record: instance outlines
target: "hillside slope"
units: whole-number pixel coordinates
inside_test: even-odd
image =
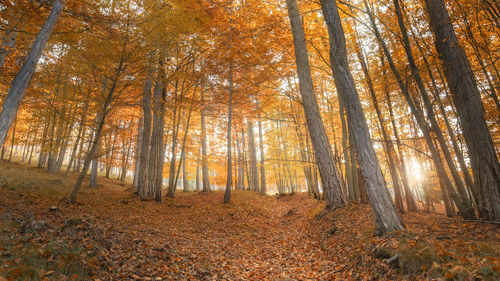
[[[74,174],[67,177],[19,164],[0,162],[0,275],[9,280],[264,280],[361,280],[446,278],[452,280],[468,280],[473,277],[494,280],[499,277],[500,236],[497,225],[461,221],[434,214],[421,213],[404,215],[409,231],[382,238],[373,236],[373,220],[368,206],[355,205],[330,213],[321,212],[323,205],[303,194],[281,197],[261,196],[252,192],[234,191],[232,203],[226,205],[222,203],[223,192],[214,192],[207,194],[178,192],[176,199],[165,199],[162,204],[140,201],[130,186],[123,186],[114,180],[98,179],[102,185],[95,189],[83,188],[78,204],[71,205],[64,199],[70,192],[75,179]],[[391,263],[386,260],[397,255],[398,259]]]

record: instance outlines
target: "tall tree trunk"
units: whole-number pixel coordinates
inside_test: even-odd
[[[86,143],[85,139],[86,131],[86,130],[85,127],[82,133],[82,139],[81,139],[79,147],[75,165],[74,166],[74,172],[80,172],[82,162],[84,147],[85,143]]]
[[[387,106],[389,110],[389,117],[391,121],[392,128],[398,149],[399,159],[399,165],[398,165],[401,177],[402,182],[405,192],[405,199],[407,206],[408,211],[417,211],[418,209],[416,201],[410,188],[406,167],[406,161],[403,154],[401,141],[399,135],[396,124],[392,106],[392,103],[387,85],[386,77],[386,72],[383,55],[381,58],[384,80],[384,89]]]
[[[162,191],[164,160],[165,157],[163,149],[164,127],[165,103],[167,83],[161,81],[157,81],[154,89],[153,110],[153,125],[151,141],[151,148],[149,158],[149,172],[151,174],[148,178],[148,187],[144,197],[146,199],[154,199],[158,202],[162,201],[161,195]],[[158,79],[165,80],[163,71],[161,71]],[[164,60],[163,56],[160,60]]]
[[[153,171],[149,171],[150,155],[150,151],[152,128],[152,119],[151,96],[151,92],[153,84],[154,72],[153,62],[151,60],[143,90],[142,105],[142,121],[143,119],[142,128],[142,138],[140,152],[139,168],[139,172],[137,182],[137,193],[141,199],[147,199],[146,192],[145,190],[148,184],[149,173]],[[154,58],[154,53],[152,53],[150,59],[153,60]]]
[[[201,146],[200,147],[198,151],[197,159],[196,164],[196,179],[195,183],[196,187],[196,191],[200,191],[201,190],[200,173],[200,162]]]
[[[433,161],[439,177],[443,180],[444,186],[447,188],[450,195],[456,203],[460,211],[461,215],[465,218],[473,218],[474,216],[471,209],[466,207],[463,203],[461,198],[454,188],[444,168],[444,165],[437,149],[434,144],[430,133],[430,129],[424,118],[420,108],[417,107],[412,98],[405,83],[399,73],[395,65],[391,55],[381,35],[375,22],[375,18],[366,1],[364,0],[365,7],[374,33],[380,46],[382,49],[388,61],[390,67],[407,102],[413,115],[415,118],[424,136],[424,138],[431,153]]]
[[[464,158],[463,152],[459,147],[457,139],[449,121],[448,115],[445,109],[441,99],[438,87],[433,74],[432,70],[426,57],[418,41],[415,42],[422,56],[428,74],[431,81],[431,84],[434,91],[434,97],[437,102],[439,108],[442,115],[443,120],[447,129],[449,137],[457,159],[461,169],[464,176],[465,182],[469,190],[472,191],[472,197],[477,206],[479,206],[479,200],[477,190],[475,187]],[[444,88],[446,93],[448,91]]]
[[[183,182],[183,190],[184,192],[188,192],[190,188],[189,185],[189,183],[187,175],[186,160],[186,151],[184,150],[182,154],[182,164]]]
[[[2,147],[11,126],[15,118],[20,105],[34,73],[44,48],[60,15],[66,0],[54,0],[51,11],[47,19],[40,30],[23,64],[11,84],[2,106],[2,110],[0,114],[0,147]]]
[[[232,174],[232,165],[231,140],[232,118],[232,111],[233,89],[233,65],[231,61],[230,65],[229,80],[229,88],[228,95],[229,93],[228,110],[227,136],[227,178],[225,192],[223,200],[224,203],[229,203],[230,201],[232,185],[233,185]]]
[[[45,118],[45,123],[41,139],[40,148],[37,166],[39,168],[43,168],[45,164],[46,160],[46,151],[45,153],[47,139],[51,124],[52,116],[53,115],[51,111],[50,110]]]
[[[248,120],[247,123],[248,144],[249,156],[249,177],[250,181],[249,182],[249,189],[257,192],[260,190],[259,175],[258,176],[257,160],[256,147],[254,133],[253,131],[254,127],[252,121]]]
[[[169,170],[169,176],[168,191],[167,196],[174,197],[177,186],[179,173],[180,171],[182,159],[179,162],[179,166],[176,171],[177,148],[178,144],[178,135],[180,127],[181,119],[181,115],[183,111],[182,103],[184,92],[185,83],[185,79],[183,79],[180,92],[180,97],[179,99],[178,86],[178,79],[175,83],[174,99],[174,103],[172,133],[171,152],[171,156]]]
[[[267,193],[266,180],[265,166],[264,149],[264,144],[262,127],[262,123],[260,117],[258,123],[259,131],[259,135],[260,145],[259,143],[260,149],[260,162],[261,182],[261,186],[260,193],[265,195]]]
[[[105,176],[106,178],[110,178],[111,168],[112,170],[115,154],[117,137],[116,134],[116,128],[114,128],[110,133],[110,139],[111,147],[109,152],[108,150],[108,160],[106,164],[105,172]],[[112,133],[115,132],[115,134]]]
[[[92,159],[91,166],[90,183],[90,187],[96,187],[97,185],[98,169],[98,160],[100,156],[101,142],[101,138],[99,135],[99,138],[96,144],[97,146],[97,150]],[[102,111],[98,110],[98,114],[96,116],[96,128],[93,136],[97,135],[97,131],[99,126],[99,121],[103,117],[99,116],[105,113]],[[102,88],[103,89],[101,89],[103,96],[107,88],[107,81],[105,77],[103,77]]]
[[[241,190],[246,190],[245,179],[246,178],[247,178],[247,184],[249,181],[247,165],[247,161],[245,149],[246,148],[245,143],[244,129],[242,125],[241,131],[242,143],[241,147],[242,157],[241,165],[242,169],[242,173]]]
[[[79,124],[78,131],[73,147],[68,165],[66,169],[65,175],[68,175],[71,170],[74,161],[76,161],[76,155],[78,148],[79,143],[84,141],[83,140],[82,133],[83,131],[85,120],[87,109],[87,104],[85,104],[85,106],[83,110],[82,109],[82,114],[80,118]]]
[[[127,174],[128,166],[129,162],[129,158],[131,150],[132,145],[131,143],[127,145],[126,152],[124,151],[122,151],[122,155],[124,155],[122,158],[121,172],[120,175],[120,182],[124,182],[126,178]],[[124,143],[123,145],[125,145]],[[125,148],[124,149],[125,151]]]
[[[181,159],[180,159],[176,174],[172,185],[177,188],[179,173],[180,175],[180,170],[183,165],[184,162],[185,164],[185,157],[186,143],[189,130],[192,111],[193,107],[191,106],[190,106],[186,123],[184,131],[184,133],[181,150]],[[167,196],[171,197],[175,197],[175,192],[176,188],[172,188],[172,189],[169,188]],[[174,159],[171,161],[175,161],[175,157]],[[172,167],[175,168],[175,165]]]
[[[351,153],[354,157],[354,151],[349,147],[348,142],[348,130],[347,123],[345,119],[345,112],[343,103],[341,98],[339,96],[339,113],[341,121],[342,131],[342,144],[344,160],[344,165],[346,180],[349,199],[352,201],[356,201],[357,200],[354,195],[355,194],[354,190],[358,187],[355,187],[354,180],[352,175],[351,162]]]
[[[10,148],[9,157],[8,162],[11,162],[14,149],[15,138],[16,132],[16,128],[17,122],[14,122],[14,125],[12,130],[12,134]]]
[[[202,106],[201,111],[201,134],[202,156],[202,174],[203,192],[210,192],[209,174],[208,167],[208,152],[206,134],[206,116],[205,110],[206,112],[206,106],[204,98],[204,93],[202,89],[201,94],[201,102]]]
[[[243,171],[244,167],[243,166],[241,149],[240,148],[240,144],[238,130],[235,130],[236,134],[236,144],[238,161],[237,169],[238,167],[237,174],[237,180],[236,189],[239,190],[243,190],[243,188],[242,186],[244,182]]]
[[[403,39],[403,44],[408,61],[410,65],[411,73],[416,82],[418,88],[422,97],[427,113],[428,118],[431,123],[431,127],[435,134],[439,143],[448,166],[456,185],[462,201],[463,206],[466,208],[466,212],[472,217],[474,216],[474,211],[465,189],[464,184],[458,172],[455,164],[452,158],[446,142],[434,114],[431,101],[421,77],[413,56],[410,43],[399,4],[399,0],[393,0],[395,6],[395,10]]]
[[[292,31],[295,53],[295,59],[299,80],[299,87],[309,132],[314,149],[320,173],[328,209],[335,209],[345,206],[345,201],[342,191],[342,187],[337,168],[334,162],[332,151],[320,113],[314,89],[310,68],[307,47],[301,18],[296,0],[287,0],[286,3]]]
[[[379,105],[378,100],[374,88],[373,82],[370,75],[369,70],[358,42],[355,42],[355,47],[358,58],[360,62],[361,66],[370,95],[373,103],[379,124],[383,139],[388,162],[389,166],[389,170],[391,175],[395,198],[395,203],[396,207],[400,212],[404,213],[404,207],[403,203],[401,186],[400,182],[401,182],[394,157],[395,157],[395,151],[392,140],[387,132],[385,125],[385,119],[382,114]]]
[[[318,185],[317,178],[316,167],[314,167],[313,162],[310,158],[307,150],[309,150],[309,144],[308,139],[304,140],[304,135],[302,134],[301,127],[297,121],[295,114],[292,114],[292,118],[294,123],[294,126],[297,137],[299,143],[299,147],[301,159],[304,163],[303,169],[304,177],[305,177],[308,191],[312,194],[314,199],[320,200],[321,198]],[[292,108],[292,112],[295,112],[292,99],[290,99],[290,107]]]
[[[357,151],[357,157],[361,175],[366,185],[366,189],[370,204],[374,212],[377,231],[381,234],[403,229],[405,228],[395,209],[391,198],[386,186],[376,154],[370,139],[369,131],[352,75],[349,68],[344,34],[336,2],[332,0],[321,0],[321,5],[326,24],[328,28],[330,41],[330,61],[336,87],[345,104],[348,121]]]
[[[135,153],[135,163],[133,181],[133,186],[137,188],[138,186],[139,172],[140,174],[141,164],[140,160],[142,150],[144,133],[143,121],[143,117],[141,116],[138,124],[137,135],[137,139]]]
[[[94,136],[91,142],[89,152],[86,157],[84,162],[83,167],[78,177],[73,190],[71,194],[69,199],[71,203],[76,203],[76,197],[80,189],[84,179],[87,174],[92,160],[94,159],[98,152],[99,144],[104,124],[113,96],[114,91],[116,87],[117,77],[112,86],[109,90],[104,102],[97,115],[100,118],[97,118],[97,124]],[[117,75],[121,74],[122,68],[122,64],[118,68]]]
[[[97,159],[93,159],[91,165],[90,183],[90,187],[95,187],[97,186],[98,168],[98,161]]]
[[[428,15],[430,19],[430,25],[435,37],[435,45],[444,66],[445,76],[453,98],[471,161],[476,186],[480,194],[480,214],[482,218],[500,222],[500,167],[491,136],[484,118],[484,110],[471,68],[464,50],[458,41],[443,0],[425,0]]]
[[[473,32],[466,13],[463,13],[463,18],[466,32],[466,36],[474,52],[476,59],[478,62],[489,87],[488,91],[487,91],[490,96],[494,102],[496,106],[497,110],[497,116],[500,121],[500,101],[494,85],[481,54],[479,47]]]
[[[31,145],[29,156],[28,162],[27,165],[29,166],[31,164],[33,153],[35,146],[35,139]]]

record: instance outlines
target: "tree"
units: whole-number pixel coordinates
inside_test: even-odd
[[[398,230],[402,230],[405,228],[395,209],[391,198],[385,185],[385,183],[376,154],[373,148],[365,118],[351,72],[350,73],[344,34],[336,2],[332,0],[321,0],[321,5],[324,18],[328,28],[330,41],[330,58],[331,66],[337,90],[345,103],[348,124],[350,125],[350,131],[353,136],[357,152],[358,161],[361,174],[365,183],[370,204],[375,216],[375,222],[378,233],[382,234]]]
[[[16,116],[17,112],[37,66],[39,60],[55,25],[60,15],[65,4],[65,0],[54,0],[51,11],[47,19],[40,30],[32,46],[30,51],[21,68],[12,82],[2,106],[2,110],[0,114],[0,147],[2,147],[5,141],[5,139]]]
[[[286,2],[293,38],[295,53],[295,59],[299,81],[300,93],[302,97],[303,106],[307,122],[307,125],[318,165],[328,209],[335,209],[343,207],[345,201],[337,168],[334,163],[332,150],[321,118],[313,84],[310,68],[305,36],[298,7],[296,0],[287,0]]]
[[[262,122],[260,118],[259,117],[258,126],[259,130],[259,134],[260,162],[261,180],[260,189],[260,193],[265,195],[267,192],[266,180],[265,165],[265,159],[264,154],[265,156],[264,148],[264,144],[262,126]]]
[[[435,45],[442,61],[448,86],[451,92],[458,115],[465,140],[471,160],[475,183],[480,193],[480,213],[481,217],[495,221],[500,221],[500,166],[488,128],[484,118],[484,110],[473,73],[464,50],[458,41],[443,0],[425,0],[426,10],[430,20],[430,25],[435,37]]]
[[[231,143],[231,139],[232,117],[232,110],[233,88],[233,67],[231,62],[229,69],[229,92],[228,90],[229,97],[228,106],[227,141],[227,178],[225,192],[223,202],[228,204],[230,201],[231,191],[233,183],[232,178],[232,162]]]

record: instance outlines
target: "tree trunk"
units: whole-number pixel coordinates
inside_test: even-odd
[[[464,158],[463,152],[460,148],[454,132],[448,119],[448,115],[444,107],[440,96],[438,87],[428,61],[418,41],[415,42],[421,54],[429,76],[434,92],[434,97],[437,102],[439,108],[442,115],[443,120],[447,129],[449,137],[457,159],[461,169],[464,176],[465,182],[468,188],[472,193],[472,197],[477,206],[479,206],[479,200],[477,190],[475,187]],[[446,87],[444,92],[447,92]]]
[[[182,157],[182,164],[183,182],[183,190],[184,192],[188,192],[190,188],[189,185],[188,177],[187,176],[186,159],[186,152],[184,149]]]
[[[164,158],[165,158],[163,149],[164,125],[166,89],[167,85],[163,82],[157,81],[154,89],[153,110],[153,125],[151,141],[151,149],[149,155],[149,171],[147,188],[143,191],[144,199],[154,199],[158,202],[162,201],[161,195],[162,193]],[[163,75],[158,78],[163,80]]]
[[[249,189],[257,192],[260,190],[259,175],[258,176],[257,160],[256,147],[254,133],[253,131],[254,127],[252,121],[248,120],[247,123],[248,144],[249,156],[249,177],[250,181],[249,182]]]
[[[91,165],[90,183],[90,187],[95,187],[97,186],[98,168],[98,161],[97,159],[93,159]]]
[[[260,150],[260,159],[261,185],[260,193],[265,195],[267,193],[266,180],[265,166],[264,149],[264,144],[262,127],[262,123],[260,117],[258,123],[259,130]]]
[[[11,126],[15,118],[20,105],[34,73],[44,48],[60,15],[66,0],[54,0],[51,11],[47,19],[40,30],[32,46],[28,55],[13,81],[12,82],[2,106],[2,110],[0,114],[0,147],[2,147]]]
[[[183,166],[185,162],[185,155],[187,136],[189,131],[190,123],[191,116],[193,107],[191,106],[189,109],[189,111],[184,131],[184,133],[181,150],[181,158],[178,167],[177,172],[174,179],[173,184],[174,187],[177,187],[178,182],[178,178],[180,173],[181,166]],[[175,192],[176,188],[170,189],[170,187],[167,196],[171,197],[175,197]],[[175,161],[175,157],[174,159],[171,161]],[[173,167],[175,170],[175,165]],[[183,188],[184,186],[184,181],[183,183]],[[184,178],[184,173],[183,176]]]
[[[377,97],[374,88],[373,82],[367,65],[360,47],[358,42],[356,42],[355,49],[362,68],[367,86],[374,106],[377,117],[384,142],[385,150],[386,153],[394,191],[396,208],[401,212],[404,213],[404,207],[403,203],[401,186],[400,182],[401,182],[395,161],[395,151],[392,140],[387,132],[385,125],[385,119],[382,114],[379,106]]]
[[[237,174],[237,178],[236,189],[239,190],[243,190],[242,185],[244,183],[243,170],[242,153],[241,153],[239,137],[238,130],[235,130],[236,134],[236,144],[238,161],[237,169],[238,167]]]
[[[206,121],[205,110],[206,110],[205,106],[204,93],[202,89],[201,96],[201,102],[202,106],[201,111],[201,134],[202,156],[202,174],[203,192],[210,192],[209,174],[208,169],[208,162],[206,132]]]
[[[242,159],[241,163],[242,171],[241,178],[242,176],[241,186],[241,190],[246,190],[245,179],[246,178],[247,180],[247,184],[249,181],[247,165],[247,161],[245,149],[246,148],[245,144],[245,140],[244,129],[242,125],[241,132],[242,142],[241,147]]]
[[[96,187],[97,185],[98,169],[98,160],[100,155],[99,155],[101,147],[101,139],[100,135],[102,134],[102,131],[99,135],[99,138],[96,144],[97,148],[91,163],[90,185],[90,187]],[[96,117],[96,132],[93,134],[95,135],[97,134],[97,130],[99,125],[99,121],[103,117],[99,116],[105,113],[102,111],[98,110],[98,113]],[[107,86],[107,81],[105,77],[103,77],[102,88],[101,90],[103,95],[105,93]]]
[[[390,118],[393,131],[396,140],[396,144],[398,148],[399,158],[399,165],[398,165],[401,177],[402,182],[405,192],[405,199],[407,206],[408,211],[417,211],[418,209],[417,204],[414,197],[409,185],[408,177],[406,168],[405,159],[403,154],[402,147],[397,128],[393,111],[392,104],[389,91],[387,86],[387,82],[384,78],[384,85],[386,85],[384,88],[387,106],[389,110],[389,118]],[[383,72],[383,76],[386,77],[386,73],[385,68],[383,56],[381,57]]]
[[[198,152],[196,163],[196,179],[195,183],[196,187],[196,191],[200,191],[201,190],[200,173],[200,161],[201,147],[200,145]]]
[[[344,100],[351,134],[353,135],[357,153],[357,157],[361,175],[366,185],[366,189],[370,204],[374,212],[376,227],[379,234],[383,234],[397,230],[402,230],[405,228],[395,209],[391,198],[386,186],[376,154],[370,139],[369,131],[355,85],[354,80],[349,69],[344,34],[336,2],[332,0],[321,0],[321,5],[326,24],[328,28],[330,41],[330,60],[336,87],[338,92]]]
[[[84,141],[83,140],[82,134],[87,110],[87,104],[85,104],[85,106],[83,110],[82,109],[82,114],[79,123],[78,131],[77,136],[75,140],[68,165],[66,170],[65,175],[68,175],[71,170],[74,161],[76,161],[76,155],[79,143]]]
[[[378,42],[384,53],[388,61],[390,67],[407,102],[413,115],[415,118],[424,136],[424,138],[431,153],[433,161],[439,177],[443,180],[444,185],[460,210],[461,214],[465,218],[473,218],[474,216],[471,209],[468,209],[463,203],[461,198],[457,193],[446,172],[441,158],[437,149],[434,144],[430,133],[430,129],[424,118],[420,108],[417,107],[412,98],[405,83],[399,73],[395,65],[391,55],[386,45],[381,36],[375,21],[374,16],[369,7],[366,1],[364,1],[365,6],[369,19]]]
[[[127,146],[126,152],[124,151],[122,151],[122,155],[124,155],[122,158],[122,163],[120,177],[120,182],[122,182],[122,184],[125,180],[126,179],[128,166],[130,153],[132,145],[132,144],[129,143]],[[124,143],[123,145],[125,145]]]
[[[320,113],[319,108],[315,94],[310,68],[307,47],[301,18],[296,0],[287,0],[286,3],[292,31],[295,53],[295,59],[299,80],[299,87],[309,132],[314,149],[320,173],[328,209],[335,209],[345,206],[345,201],[342,191],[342,187],[337,168],[334,162],[332,151]]]
[[[416,82],[418,88],[422,97],[427,113],[428,118],[431,123],[431,127],[435,134],[449,168],[456,185],[462,201],[463,205],[466,209],[468,216],[474,217],[474,212],[470,201],[466,192],[464,184],[458,172],[441,130],[435,117],[430,99],[424,84],[419,73],[419,70],[414,60],[409,39],[399,4],[399,0],[393,0],[395,6],[395,10],[403,39],[403,45],[410,65],[411,73]]]
[[[167,196],[174,197],[177,186],[178,178],[181,166],[180,167],[182,161],[183,160],[179,161],[179,166],[176,171],[177,145],[178,147],[178,135],[180,127],[181,118],[181,114],[183,110],[182,105],[182,98],[184,94],[185,80],[183,78],[180,94],[180,98],[178,101],[178,79],[175,83],[174,99],[174,103],[172,133],[171,156],[169,170],[169,178],[168,191]]]
[[[229,93],[228,110],[227,136],[227,178],[225,192],[223,200],[224,203],[229,203],[230,201],[232,185],[233,185],[232,174],[232,165],[231,140],[232,118],[232,111],[233,89],[233,65],[231,61],[230,65],[229,80],[229,88],[228,95]]]
[[[85,127],[82,133],[82,138],[80,142],[80,143],[76,160],[74,167],[74,172],[80,172],[82,162],[84,147],[85,143],[86,143],[85,139],[86,131],[86,130]]]
[[[10,148],[9,157],[8,162],[11,162],[14,149],[15,138],[16,132],[16,128],[17,122],[14,122],[14,125],[12,130],[12,134]]]
[[[139,172],[137,182],[137,193],[141,199],[147,199],[146,193],[147,195],[146,189],[149,181],[148,178],[150,177],[149,173],[153,171],[149,171],[150,156],[150,151],[152,128],[152,123],[151,92],[153,84],[154,69],[151,61],[151,65],[149,67],[143,91],[142,104],[143,123],[142,124],[142,138],[140,152],[139,168]],[[150,59],[153,60],[155,54],[152,54]]]
[[[104,125],[105,119],[108,113],[108,109],[111,103],[116,85],[116,79],[112,86],[109,90],[104,102],[98,114],[99,118],[97,118],[97,124],[94,136],[92,140],[90,150],[85,159],[83,167],[78,177],[73,190],[70,196],[70,203],[76,203],[76,197],[85,177],[87,174],[92,160],[96,155],[98,151],[101,136]],[[120,65],[118,69],[118,73],[120,73],[122,65]]]
[[[457,39],[443,0],[425,0],[427,10],[430,20],[430,25],[435,37],[435,44],[444,66],[446,79],[452,95],[470,157],[476,186],[480,194],[480,214],[482,218],[500,222],[500,167],[491,136],[484,118],[484,110],[478,89],[475,82],[471,68],[464,51]]]
[[[137,135],[137,139],[135,153],[135,163],[133,181],[133,186],[137,188],[138,187],[138,183],[139,175],[141,167],[140,168],[141,163],[140,162],[141,152],[143,144],[144,131],[143,122],[143,117],[141,116],[138,124]]]
[[[339,113],[341,121],[342,131],[342,144],[344,160],[344,165],[346,180],[349,199],[352,201],[356,201],[357,200],[354,195],[355,186],[352,174],[351,163],[351,154],[355,155],[351,149],[348,144],[348,132],[347,123],[345,119],[345,115],[344,106],[341,98],[339,96]]]

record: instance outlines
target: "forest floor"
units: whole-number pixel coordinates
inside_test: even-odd
[[[324,205],[302,194],[280,197],[259,195],[252,192],[234,191],[230,205],[222,203],[223,192],[212,192],[208,194],[178,192],[176,199],[167,199],[161,204],[139,200],[129,185],[121,185],[118,181],[100,178],[98,188],[83,187],[78,197],[78,204],[70,205],[66,199],[75,181],[75,175],[51,174],[41,169],[0,161],[0,281],[7,280],[399,280],[403,279],[416,280],[500,280],[500,234],[498,225],[463,221],[457,218],[447,218],[443,215],[420,212],[402,215],[409,231],[382,237],[373,236],[374,228],[373,217],[368,206],[354,205],[329,213],[322,212]],[[387,262],[396,255],[395,262]]]

